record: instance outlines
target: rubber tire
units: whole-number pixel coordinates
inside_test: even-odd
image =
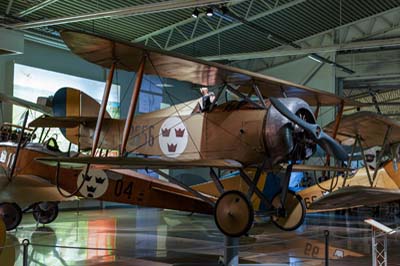
[[[36,222],[43,224],[48,224],[52,222],[57,218],[59,210],[58,207],[58,203],[56,202],[45,202],[50,205],[49,206],[47,210],[42,209],[41,204],[44,204],[42,203],[35,203],[32,209],[32,215]]]
[[[253,225],[254,217],[254,212],[253,207],[251,203],[248,199],[246,195],[239,191],[234,190],[230,190],[223,193],[218,199],[215,205],[214,210],[214,219],[217,226],[220,231],[225,235],[231,237],[239,237],[244,235],[250,230]],[[219,223],[218,214],[220,210],[219,209],[221,203],[224,203],[224,201],[228,197],[233,197],[231,196],[235,196],[242,200],[245,204],[246,208],[243,212],[247,211],[248,217],[247,215],[248,220],[243,229],[233,233],[232,232],[228,232],[224,227],[224,226]],[[240,202],[237,200],[235,200],[235,202]]]
[[[294,192],[290,190],[288,190],[287,198],[286,201],[290,200],[294,200],[298,202],[296,204],[292,204],[292,209],[290,210],[286,210],[288,215],[290,215],[295,209],[298,205],[299,203],[301,209],[297,209],[298,214],[295,218],[298,220],[293,223],[293,221],[291,226],[285,226],[281,224],[285,224],[285,220],[286,218],[281,217],[277,217],[273,215],[271,217],[272,222],[279,228],[282,230],[287,231],[291,231],[295,230],[303,224],[305,218],[306,212],[306,208],[303,199],[298,195]],[[276,208],[280,206],[280,198],[281,192],[277,192],[272,199],[272,205]],[[279,202],[279,206],[275,206],[274,202]],[[278,222],[279,220],[277,219],[282,219]]]
[[[14,216],[12,221],[6,220],[8,217],[5,217],[6,218],[5,220],[4,217],[4,216],[0,214],[0,218],[3,219],[4,222],[6,226],[6,230],[9,231],[15,229],[20,223],[22,219],[22,211],[20,207],[16,203],[12,203],[4,202],[2,203],[0,203],[0,209],[3,208],[11,208],[8,210],[12,210],[15,211]]]

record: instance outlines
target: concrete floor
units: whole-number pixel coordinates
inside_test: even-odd
[[[215,225],[212,217],[204,215],[188,215],[187,213],[143,208],[120,208],[102,210],[82,211],[78,214],[72,211],[62,211],[56,221],[45,227],[37,227],[30,214],[26,214],[18,230],[10,233],[9,238],[17,245],[24,239],[28,239],[31,244],[28,249],[29,265],[65,265],[85,265],[89,266],[100,265],[201,265],[218,262],[218,258],[223,254],[224,238],[219,232]],[[308,215],[305,224],[294,232],[281,231],[268,222],[255,225],[248,236],[240,239],[240,253],[241,263],[284,263],[284,265],[324,265],[324,230],[329,230],[331,248],[329,253],[338,255],[349,252],[354,256],[340,259],[331,255],[330,265],[371,265],[370,228],[362,222],[363,217],[343,215],[341,216],[332,214]],[[399,242],[396,233],[389,238],[389,265],[400,265]],[[377,219],[394,228],[400,224],[400,220],[395,216],[386,215],[384,219]],[[16,248],[16,265],[22,265],[22,248]]]

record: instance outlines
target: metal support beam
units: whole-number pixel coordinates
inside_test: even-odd
[[[12,6],[14,0],[9,0],[5,13],[7,15],[9,15],[11,10]]]
[[[146,55],[143,55],[141,62],[138,69],[132,94],[131,100],[127,116],[123,133],[121,145],[120,150],[120,155],[123,157],[126,151],[126,147],[131,129],[132,124],[139,96],[139,94],[143,78],[145,65],[147,57]]]
[[[238,249],[240,244],[239,242],[239,238],[234,238],[226,236],[225,235],[224,261],[224,266],[238,266],[239,264],[239,249]]]
[[[198,17],[198,18],[191,17],[187,19],[168,26],[152,32],[145,35],[139,37],[131,41],[134,42],[140,42],[145,41],[151,37],[152,37],[168,32],[176,31],[181,35],[187,40],[189,39],[178,27],[192,23],[196,20],[206,15],[204,13],[200,13]],[[231,1],[227,3],[227,6],[233,6],[249,0],[234,0],[236,1]]]
[[[205,196],[199,192],[193,189],[170,175],[163,172],[158,169],[151,169],[155,172],[168,180],[173,183],[180,186],[186,190],[194,195],[194,196],[199,198],[210,204],[212,206],[216,205],[215,204],[211,199]]]
[[[226,60],[230,60],[234,61],[276,57],[305,55],[313,53],[323,53],[350,50],[371,49],[375,48],[400,46],[400,38],[369,40],[367,39],[384,33],[392,31],[400,28],[400,21],[395,21],[400,10],[400,6],[380,13],[372,16],[355,21],[349,23],[293,42],[302,47],[308,47],[306,48],[295,49],[287,45],[283,45],[279,47],[265,51],[245,53],[229,54],[201,57],[202,59],[211,61]],[[358,27],[364,28],[368,24],[371,30],[363,34],[354,30]],[[382,26],[377,18],[384,18],[390,21],[390,25]],[[332,36],[339,36],[341,41],[334,40]],[[323,43],[319,42],[316,40],[323,40]],[[374,22],[371,28],[371,21],[375,21]],[[348,35],[349,31],[353,34]]]
[[[103,97],[99,111],[99,113],[94,134],[92,146],[91,156],[94,157],[95,155],[96,149],[97,149],[101,131],[102,126],[105,114],[109,96],[112,84],[113,78],[114,73],[116,65],[117,64],[113,63],[110,69],[107,79],[104,92]]]
[[[318,63],[311,71],[303,80],[300,84],[303,85],[307,85],[307,84],[318,72],[325,64],[325,62],[320,62],[322,63]]]
[[[171,51],[190,44],[221,33],[225,31],[230,30],[239,26],[243,24],[243,23],[238,21],[236,22],[232,22],[231,24],[206,33],[192,38],[188,40],[182,42],[169,47],[165,50]],[[274,8],[258,14],[247,18],[247,21],[253,21],[258,19],[278,12],[302,3],[306,2],[308,0],[295,0],[288,3],[275,7]]]
[[[23,23],[19,23],[7,26],[18,29],[26,29],[35,28],[54,25],[58,25],[77,22],[100,19],[107,18],[117,18],[129,16],[144,15],[142,14],[156,13],[182,9],[191,8],[202,6],[215,5],[225,3],[230,1],[228,0],[204,0],[200,1],[196,0],[187,0],[183,1],[179,0],[171,0],[162,2],[140,5],[133,6],[110,10],[103,11],[64,17],[60,17],[29,22]]]
[[[39,10],[45,7],[58,1],[59,0],[44,0],[44,1],[27,9],[22,11],[17,14],[16,15],[16,16],[21,17],[23,17]]]

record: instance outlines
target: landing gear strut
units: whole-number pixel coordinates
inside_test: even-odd
[[[5,202],[4,203],[0,203],[0,218],[3,220],[7,230],[8,231],[15,229],[20,223],[22,218],[22,211],[20,207],[15,203],[11,203]]]
[[[33,205],[32,212],[34,218],[36,222],[43,224],[47,224],[52,222],[57,218],[58,214],[58,203],[56,202],[39,202],[41,203],[36,203]]]
[[[234,190],[230,190],[223,193],[219,198],[216,203],[214,210],[214,216],[216,224],[220,231],[227,236],[232,237],[239,237],[247,233],[252,226],[253,225],[254,215],[253,207],[248,199],[242,192]]]

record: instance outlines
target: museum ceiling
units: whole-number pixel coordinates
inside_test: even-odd
[[[170,11],[156,12],[151,12],[149,8],[145,9],[143,14],[137,15],[134,8],[145,5],[160,8],[160,4],[167,1],[146,0],[67,0],[2,0],[0,4],[0,14],[3,19],[3,24],[30,32],[39,32],[58,37],[56,31],[64,29],[82,30],[121,40],[146,43],[147,45],[194,56],[208,56],[266,51],[281,46],[280,42],[268,36],[265,32],[270,32],[290,42],[294,42],[316,34],[384,12],[400,6],[400,2],[396,0],[355,0],[349,1],[341,0],[248,0],[226,1],[229,9],[233,14],[246,19],[264,30],[263,34],[252,27],[224,15],[216,9],[213,17],[204,16],[207,6],[199,7],[200,14],[199,19],[192,18],[193,7],[181,9],[179,4],[169,7]],[[52,22],[38,26],[31,26],[30,22],[53,19],[56,18],[66,18],[66,22],[55,26]],[[124,11],[112,16],[104,16],[105,12],[118,10]],[[92,19],[84,21],[82,15],[93,14]],[[208,1],[216,3],[224,1]]]

